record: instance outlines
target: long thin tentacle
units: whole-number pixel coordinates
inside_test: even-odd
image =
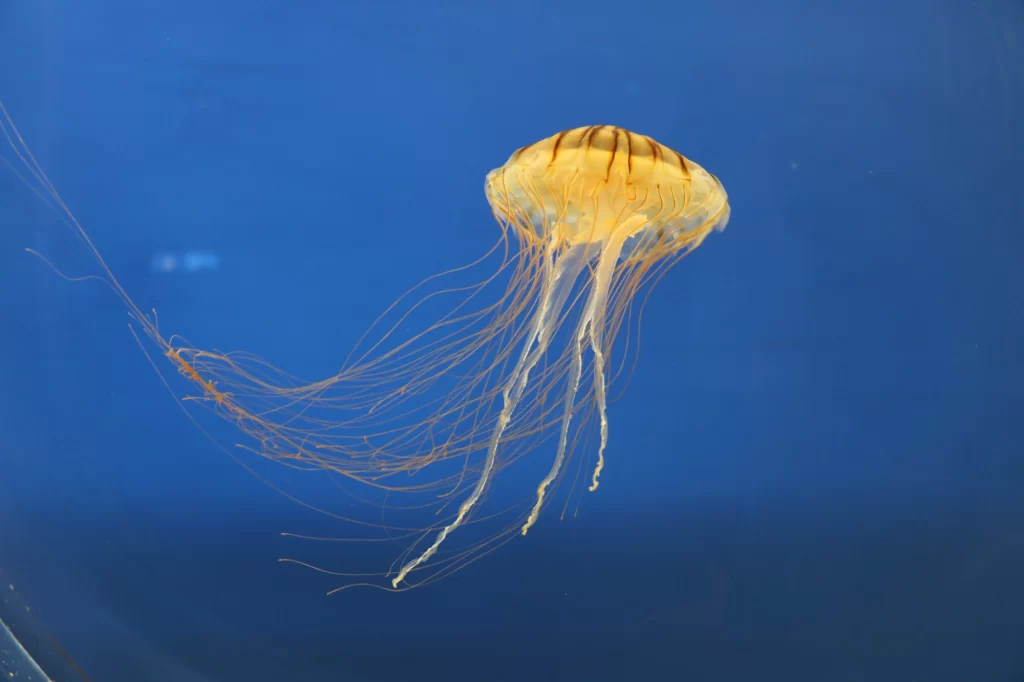
[[[404,565],[391,583],[396,588],[413,569],[431,558],[450,533],[459,527],[482,496],[492,474],[497,458],[497,452],[505,430],[528,383],[530,372],[543,356],[548,348],[552,329],[570,295],[576,280],[586,263],[586,249],[574,247],[560,255],[552,268],[545,270],[551,273],[542,294],[531,331],[526,340],[520,358],[507,381],[503,396],[504,403],[489,441],[488,450],[480,476],[470,495],[462,503],[453,521],[441,529],[434,541],[424,552]]]
[[[595,349],[595,366],[604,362],[600,347],[600,334],[595,342],[594,329],[604,325],[604,313],[612,278],[625,238],[624,234],[613,236],[603,250],[593,280],[589,297],[577,327],[574,340],[575,346],[563,410],[560,435],[556,457],[549,472],[538,486],[536,502],[521,530],[524,536],[539,516],[547,489],[557,476],[565,458],[572,412],[582,372],[582,348],[585,335],[590,335],[591,347]],[[607,440],[607,419],[605,414],[603,371],[599,374],[601,385],[599,396],[602,435],[599,453],[598,472],[603,465],[603,453]]]

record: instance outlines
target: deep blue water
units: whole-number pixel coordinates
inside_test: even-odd
[[[645,309],[641,358],[625,397],[611,406],[612,435],[601,489],[585,496],[576,519],[545,515],[535,529],[444,582],[399,595],[367,590],[324,596],[338,581],[275,560],[290,555],[343,570],[351,548],[280,537],[282,531],[339,536],[347,529],[278,495],[211,444],[183,415],[131,335],[124,305],[100,284],[70,284],[23,250],[33,247],[70,275],[91,272],[83,246],[16,177],[0,168],[0,563],[45,628],[96,681],[187,680],[895,680],[1024,681],[1024,304],[1024,170],[1024,7],[1016,0],[868,2],[386,2],[75,2],[9,0],[0,7],[0,97],[53,181],[136,302],[159,311],[161,326],[205,347],[245,348],[303,375],[329,375],[376,315],[419,278],[478,257],[498,234],[482,191],[483,176],[517,148],[567,128],[606,122],[648,134],[714,171],[731,194],[733,222],[660,282]],[[155,253],[217,253],[217,269],[153,273]],[[232,444],[232,428],[200,410],[198,417],[219,439]],[[178,394],[188,392],[168,366],[160,365]]]

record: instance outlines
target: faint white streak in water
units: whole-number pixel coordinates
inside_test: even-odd
[[[189,250],[177,252],[159,252],[154,254],[151,260],[150,267],[151,272],[158,274],[166,274],[180,272],[193,273],[203,271],[214,271],[219,269],[220,261],[218,254],[210,251],[197,251]]]

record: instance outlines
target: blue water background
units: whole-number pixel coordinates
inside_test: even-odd
[[[124,305],[100,284],[68,284],[23,248],[35,248],[73,276],[91,271],[82,246],[11,173],[0,173],[0,561],[42,621],[94,680],[857,680],[1024,680],[1024,273],[1024,171],[1024,9],[1018,1],[714,2],[199,2],[11,0],[0,5],[0,95],[43,166],[135,300],[199,346],[249,350],[302,374],[328,375],[375,316],[418,278],[477,257],[498,234],[482,192],[483,176],[517,148],[566,128],[606,122],[645,133],[698,161],[721,178],[733,202],[732,224],[661,281],[645,309],[643,350],[628,393],[611,407],[612,432],[603,484],[570,520],[546,515],[533,531],[439,585],[400,595],[365,590],[324,597],[339,582],[275,560],[296,555],[343,570],[348,549],[279,536],[284,531],[342,535],[345,528],[276,494],[211,444],[179,410],[129,332]],[[192,249],[218,254],[217,270],[167,275],[149,271],[154,254]],[[230,444],[232,431],[201,412],[200,419]],[[509,479],[501,484],[529,490],[534,481]]]

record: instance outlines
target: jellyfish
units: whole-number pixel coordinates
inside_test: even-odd
[[[424,496],[437,506],[428,525],[388,523],[388,538],[409,538],[406,549],[386,573],[394,591],[424,584],[456,571],[517,535],[525,535],[537,522],[574,459],[579,482],[584,461],[589,463],[582,486],[597,491],[605,467],[610,435],[608,401],[610,384],[625,371],[626,354],[613,361],[613,343],[640,314],[630,315],[641,296],[672,265],[698,248],[712,231],[725,229],[731,211],[722,182],[695,162],[644,135],[608,125],[570,129],[514,151],[505,164],[486,175],[484,193],[500,229],[496,244],[478,261],[427,278],[408,291],[374,323],[334,374],[314,382],[299,378],[249,353],[203,350],[160,330],[156,313],[143,311],[130,297],[51,184],[0,104],[3,134],[15,155],[0,157],[56,211],[87,248],[99,268],[96,275],[122,299],[134,324],[197,390],[186,398],[212,408],[247,437],[240,446],[257,455],[300,470],[326,472],[381,494],[394,509],[396,496],[414,500],[405,509],[416,510]],[[488,513],[479,512],[498,476],[521,459],[545,458],[533,490],[517,505]],[[497,519],[498,531],[446,554],[443,548],[468,525]],[[409,323],[436,314],[411,332]]]

